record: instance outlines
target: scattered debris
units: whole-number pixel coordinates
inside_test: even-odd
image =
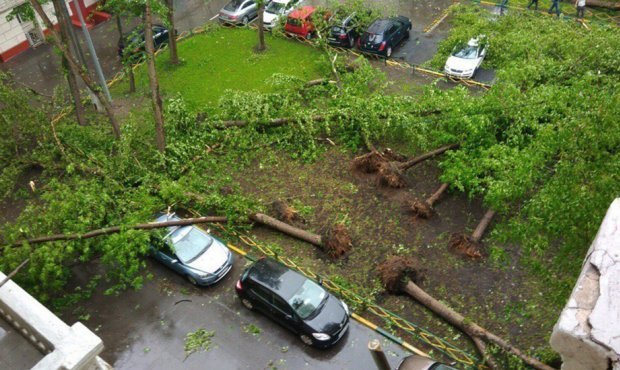
[[[199,350],[207,351],[210,350],[212,339],[215,335],[215,331],[207,331],[204,327],[194,332],[191,332],[186,335],[184,351],[185,351],[186,358],[193,353]]]
[[[244,325],[243,331],[254,336],[258,336],[262,331],[259,327],[251,323],[245,326]]]

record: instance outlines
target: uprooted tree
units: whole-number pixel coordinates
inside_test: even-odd
[[[390,257],[377,267],[377,272],[385,289],[392,293],[403,293],[408,295],[440,317],[470,337],[483,357],[485,357],[487,364],[491,367],[497,368],[495,361],[487,356],[485,343],[496,345],[504,351],[519,358],[532,367],[539,370],[553,370],[553,368],[528,355],[505,340],[482,327],[449,307],[426,292],[414,282],[420,279],[419,263],[411,258],[401,257]]]
[[[449,248],[467,256],[471,258],[478,258],[482,257],[481,246],[481,241],[484,234],[496,213],[494,210],[488,210],[480,221],[472,234],[468,235],[461,233],[456,233],[452,234],[448,243]]]
[[[438,189],[428,198],[424,200],[416,199],[412,200],[409,205],[410,211],[417,217],[426,219],[431,218],[434,212],[433,207],[434,205],[448,188],[450,186],[446,183],[442,183]]]
[[[417,164],[453,149],[457,149],[460,144],[450,144],[426,153],[403,162],[391,160],[390,156],[375,150],[354,159],[354,166],[370,173],[374,172],[378,172],[377,180],[379,184],[397,188],[401,188],[406,186],[406,181],[404,176],[404,172]]]

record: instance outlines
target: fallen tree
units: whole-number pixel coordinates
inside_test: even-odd
[[[299,118],[291,117],[285,118],[276,118],[272,119],[262,122],[258,122],[261,126],[268,127],[277,127],[286,125],[295,122],[299,120]],[[215,124],[215,129],[226,129],[236,127],[244,127],[249,125],[252,121],[244,120],[229,120],[225,121],[222,121]],[[316,122],[324,122],[328,117],[318,115],[310,117],[310,120]]]
[[[438,189],[428,198],[425,200],[414,199],[410,204],[409,207],[414,216],[426,219],[431,218],[434,212],[433,206],[448,188],[448,183],[442,183]]]
[[[472,234],[468,235],[461,233],[456,233],[452,234],[448,243],[448,247],[460,253],[472,258],[478,258],[482,257],[481,248],[481,239],[492,220],[495,215],[495,211],[492,210],[488,210],[483,217]]]
[[[10,247],[14,247],[26,244],[37,244],[56,241],[81,240],[112,234],[127,230],[149,230],[174,226],[183,226],[204,223],[227,222],[227,217],[221,216],[206,216],[204,217],[190,218],[172,221],[147,223],[130,226],[116,226],[98,229],[81,234],[80,233],[70,234],[58,234],[19,241],[8,245]]]
[[[589,0],[586,2],[586,6],[589,7],[601,8],[613,10],[620,10],[620,2],[616,2],[600,0]]]
[[[259,223],[298,239],[302,240],[319,247],[324,250],[329,257],[333,258],[337,258],[341,257],[351,250],[352,245],[352,241],[345,227],[341,224],[337,224],[331,228],[322,236],[293,226],[269,216],[261,213],[257,213],[250,216],[251,220]]]
[[[457,328],[470,337],[490,367],[497,368],[495,362],[486,355],[486,343],[496,345],[506,352],[519,358],[528,365],[539,370],[554,370],[554,368],[532,357],[527,355],[504,339],[490,332],[433,297],[422,289],[413,281],[420,272],[415,269],[419,264],[414,260],[401,257],[391,257],[377,267],[377,271],[384,287],[391,293],[405,293],[446,321]]]
[[[383,162],[379,162],[378,173],[378,182],[379,184],[397,188],[401,188],[406,186],[406,182],[404,176],[404,171],[426,160],[441,154],[449,150],[458,148],[460,144],[450,144],[452,145],[447,145],[413,158],[405,162],[389,161]]]

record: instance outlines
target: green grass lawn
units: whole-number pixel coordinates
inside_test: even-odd
[[[265,82],[274,74],[279,73],[297,76],[303,79],[312,79],[320,77],[328,72],[325,59],[317,49],[291,40],[272,37],[266,32],[267,51],[260,54],[253,52],[258,40],[256,30],[220,28],[182,40],[178,46],[178,53],[183,62],[179,67],[168,64],[169,54],[167,50],[162,51],[156,60],[159,83],[162,91],[167,96],[180,92],[191,107],[197,109],[207,104],[216,104],[219,98],[226,89],[249,91],[255,90],[266,92],[274,89]],[[136,82],[138,91],[147,91],[148,81],[145,64],[137,69]],[[113,87],[113,93],[118,96],[127,92],[129,86],[125,80]]]

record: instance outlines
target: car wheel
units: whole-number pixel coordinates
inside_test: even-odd
[[[252,310],[253,310],[253,306],[251,302],[247,299],[242,297],[241,302],[247,309]]]
[[[249,23],[249,19],[247,15],[243,17],[242,22],[244,26],[247,26]]]
[[[312,339],[307,335],[303,334],[299,336],[301,337],[300,338],[303,343],[309,346],[311,346],[313,343]]]
[[[389,57],[387,58],[391,57],[392,53],[392,48],[390,47],[388,47],[386,51],[386,57]]]
[[[195,286],[198,285],[197,280],[196,282],[195,278],[190,275],[187,275],[186,277],[189,282],[193,285]]]

